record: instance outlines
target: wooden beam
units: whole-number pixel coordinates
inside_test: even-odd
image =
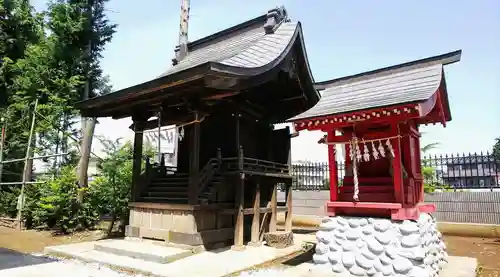
[[[367,134],[362,137],[358,137],[358,139],[363,140],[361,139],[369,140],[380,139],[384,139],[388,137],[396,136],[397,132],[393,130],[392,130],[388,132],[371,132]],[[321,140],[317,142],[322,143],[327,143],[325,144],[334,143],[344,143],[350,141],[352,138],[352,134],[346,134],[338,136],[336,136],[333,134],[329,134],[327,137],[326,142]]]
[[[243,167],[243,149],[240,143],[240,120],[239,113],[236,117],[236,142],[238,157],[238,168],[240,172],[237,180],[237,184],[235,190],[235,205],[237,209],[237,213],[235,223],[235,227],[234,242],[233,249],[240,250],[244,248],[243,241],[244,243],[244,184],[245,176],[242,171]]]
[[[285,219],[285,231],[292,231],[292,190],[293,192],[292,185],[290,184],[288,184],[286,190],[286,203],[287,211]]]
[[[132,183],[132,187],[131,191],[132,193],[131,197],[133,202],[135,202],[139,199],[141,190],[141,179],[140,177],[142,169],[142,161],[143,139],[143,134],[144,122],[143,118],[138,117],[134,117],[134,135],[133,154]]]
[[[229,214],[234,214],[238,212],[238,209],[230,208],[222,210],[218,213]],[[262,214],[270,213],[272,212],[272,208],[270,207],[262,207],[259,209],[259,213]],[[244,208],[243,210],[243,214],[246,215],[252,215],[254,214],[254,210],[253,207],[251,208]],[[288,211],[288,207],[286,205],[284,206],[278,206],[276,209],[277,212],[286,212]]]
[[[265,112],[265,109],[255,104],[250,103],[248,100],[243,101],[233,100],[229,100],[237,107],[238,111],[245,113],[255,118],[256,119],[260,119],[264,116]]]
[[[190,175],[188,203],[193,205],[197,204],[198,200],[199,170],[200,172],[199,166],[200,138],[200,122],[196,122],[192,124],[191,136],[192,142],[191,141],[190,158],[190,166],[189,175]],[[198,115],[195,111],[195,120],[198,120]]]
[[[277,187],[276,183],[273,182],[272,184],[273,188],[272,188],[271,207],[271,214],[270,223],[269,232],[275,232],[277,229]]]
[[[253,208],[253,219],[251,229],[251,243],[254,244],[259,244],[260,240],[259,241],[260,229],[260,180],[258,180],[255,187],[254,203]]]
[[[234,235],[234,242],[233,249],[238,250],[242,249],[244,246],[244,189],[244,178],[240,177],[237,183],[235,197],[235,202],[237,210],[236,217]]]
[[[422,117],[418,107],[422,104],[410,103],[409,104],[395,105],[387,107],[370,109],[370,110],[357,111],[334,115],[324,116],[299,120],[295,121],[294,125],[297,131],[308,129],[309,131],[316,130],[321,130],[326,131],[332,129],[339,129],[356,125],[370,125],[382,123],[389,123],[412,119],[418,118]]]

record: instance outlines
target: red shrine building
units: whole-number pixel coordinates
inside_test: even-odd
[[[394,220],[417,219],[422,212],[431,213],[435,211],[435,206],[423,203],[424,194],[420,147],[420,125],[441,123],[444,127],[451,119],[451,115],[444,70],[444,66],[460,61],[461,50],[450,53],[315,84],[316,88],[322,92],[322,97],[316,105],[307,111],[288,120],[293,123],[296,130],[319,130],[327,133],[320,142],[328,145],[330,192],[330,201],[326,204],[327,214],[331,216],[340,215],[389,217]],[[345,146],[345,175],[340,186],[335,150],[337,143]]]

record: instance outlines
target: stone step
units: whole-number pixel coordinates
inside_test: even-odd
[[[186,192],[186,193],[188,192],[188,188],[187,186],[183,187],[177,186],[161,186],[157,185],[159,186],[149,186],[147,190],[150,192]]]
[[[147,201],[155,203],[171,203],[184,204],[188,203],[188,199],[186,195],[186,197],[168,197],[170,198],[160,197],[142,196],[141,198],[145,201]]]
[[[156,186],[162,186],[166,185],[175,186],[187,186],[188,183],[189,185],[189,181],[187,180],[177,180],[159,179],[160,178],[151,180],[151,185]]]
[[[172,197],[173,198],[183,198],[188,196],[188,192],[186,191],[171,191],[166,190],[162,191],[149,191],[147,192],[147,196],[152,197],[159,197],[168,198]]]
[[[142,243],[128,240],[114,240],[112,241],[107,241],[97,242],[94,246],[94,250],[97,251],[115,255],[127,257],[155,263],[168,263],[194,254],[190,250],[171,247],[159,246],[160,245]]]

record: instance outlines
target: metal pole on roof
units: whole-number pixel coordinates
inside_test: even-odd
[[[180,22],[179,43],[179,50],[177,58],[176,57],[177,61],[181,61],[187,54],[188,50],[187,48],[188,40],[188,26],[190,7],[190,0],[181,0],[181,7]]]

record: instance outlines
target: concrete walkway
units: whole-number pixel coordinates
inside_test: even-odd
[[[66,257],[82,261],[96,263],[103,265],[149,275],[165,277],[219,277],[250,268],[272,260],[287,256],[301,250],[303,242],[315,240],[314,235],[294,234],[295,245],[284,249],[277,249],[265,246],[255,247],[248,247],[243,251],[236,251],[226,248],[213,251],[207,251],[181,258],[171,262],[161,262],[149,260],[140,255],[133,257],[105,252],[96,249],[95,244],[102,244],[102,242],[88,242],[50,247],[46,247],[46,254]],[[21,267],[0,271],[0,277],[6,276],[11,277],[60,277],[75,276],[71,266],[63,262],[51,263],[33,266]],[[139,252],[154,254],[159,252],[158,246],[145,242],[137,242],[136,249],[143,249]],[[106,240],[107,248],[115,241],[118,248],[131,247],[123,245],[123,240]],[[171,247],[165,247],[165,252],[178,254],[178,251],[173,251]],[[90,276],[102,276],[100,275],[86,275]],[[156,257],[162,256],[157,253]],[[154,249],[149,252],[149,248]]]
[[[439,277],[476,277],[477,260],[475,258],[461,257],[449,257],[449,262],[439,275]],[[316,266],[311,262],[303,263],[299,265],[283,271],[282,276],[291,277],[353,277],[349,274],[337,274],[333,273],[330,267],[324,267],[324,268]]]

